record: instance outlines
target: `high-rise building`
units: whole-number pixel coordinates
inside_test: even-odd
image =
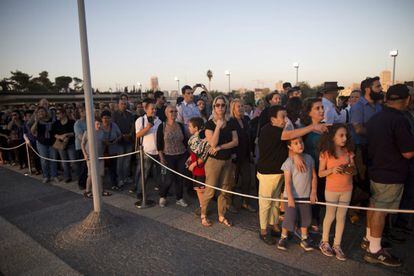
[[[380,81],[384,91],[387,91],[390,86],[392,85],[391,72],[392,71],[386,70],[385,70],[380,73]]]
[[[150,88],[152,91],[156,91],[160,89],[159,88],[158,77],[154,76],[153,75],[150,79]]]

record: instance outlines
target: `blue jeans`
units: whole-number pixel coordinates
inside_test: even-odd
[[[40,158],[41,160],[41,164],[43,176],[44,178],[57,177],[57,163]],[[51,146],[45,145],[42,144],[37,141],[36,143],[39,154],[44,157],[52,159],[57,159],[57,153],[55,149]]]
[[[147,192],[147,190],[148,182],[147,182],[149,175],[152,169],[152,173],[157,185],[158,185],[158,181],[160,173],[159,165],[154,162],[148,157],[144,154],[144,170],[145,188]],[[141,174],[140,158],[138,153],[136,174],[135,175],[135,181],[137,196],[141,193],[142,193]],[[157,155],[150,155],[157,160],[159,160],[159,156]]]
[[[129,177],[130,171],[131,155],[128,155],[128,156],[117,158],[117,170],[118,180],[121,181],[125,181],[126,178]],[[124,142],[119,144],[119,155],[132,152],[133,147],[132,143]]]
[[[59,150],[59,155],[62,161],[63,160],[75,160],[76,158],[76,152],[74,143],[67,146],[68,147],[64,150]],[[71,164],[74,165],[75,169],[75,171],[79,171],[77,169],[77,164],[75,163],[64,162],[62,163],[63,169],[64,179],[67,180],[72,178],[71,169]]]

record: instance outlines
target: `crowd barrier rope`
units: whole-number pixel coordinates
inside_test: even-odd
[[[145,155],[153,161],[173,173],[191,181],[205,186],[222,192],[232,194],[237,196],[259,200],[265,200],[279,202],[289,202],[286,199],[270,198],[251,195],[245,194],[223,189],[215,186],[212,186],[182,174],[170,168],[154,158],[150,155],[144,152]],[[373,211],[382,212],[397,213],[414,214],[414,210],[393,209],[389,209],[369,207],[356,206],[348,205],[342,205],[333,203],[325,202],[320,202],[318,201],[314,203],[319,205],[360,210]],[[1,150],[11,150],[16,149],[22,146],[26,145],[31,148],[36,155],[40,158],[53,162],[69,163],[86,161],[86,159],[66,160],[60,160],[48,158],[41,155],[33,148],[28,140],[19,145],[11,148],[6,148],[0,147]],[[119,158],[135,154],[140,153],[140,150],[135,151],[119,155],[110,156],[104,157],[99,157],[100,160]],[[298,200],[294,203],[303,203],[312,204],[310,201]]]

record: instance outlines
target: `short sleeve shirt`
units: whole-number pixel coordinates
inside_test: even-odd
[[[291,185],[293,197],[296,199],[303,198],[308,198],[310,197],[312,181],[312,175],[314,167],[314,161],[312,157],[307,154],[302,154],[307,168],[306,172],[300,172],[295,166],[292,158],[288,157],[281,167],[281,170],[285,172],[286,171],[290,172],[291,178]],[[285,187],[284,198],[287,198],[287,192]]]
[[[81,142],[83,135],[87,128],[85,120],[77,120],[74,125],[75,141],[75,146],[76,150],[80,150],[81,148]]]
[[[157,155],[158,153],[156,143],[156,138],[157,130],[160,124],[161,124],[161,120],[156,117],[155,116],[154,123],[154,124],[150,129],[141,139],[144,151],[149,154],[153,155]],[[137,133],[142,130],[142,129],[148,125],[148,120],[147,115],[143,115],[145,116],[140,117],[136,120],[135,125],[136,133]]]
[[[288,152],[287,145],[286,141],[281,140],[283,129],[272,125],[268,122],[261,130],[258,141],[259,153],[259,158],[257,166],[257,169],[260,174],[283,174],[281,167],[284,162],[288,156]]]
[[[236,127],[233,121],[227,121],[225,127],[221,129],[220,128],[220,132],[217,146],[223,145],[228,143],[232,141],[232,131],[236,131]],[[210,155],[210,159],[211,158],[222,160],[229,160],[231,157],[232,153],[232,149],[223,149],[219,151],[218,151],[216,155]],[[210,130],[214,132],[216,125],[212,119],[205,124],[205,128],[206,130]]]
[[[326,190],[330,192],[343,192],[352,191],[352,180],[353,176],[349,174],[331,174],[326,177]],[[337,166],[344,165],[348,165],[354,157],[354,153],[350,152],[336,158],[332,156],[327,152],[321,152],[319,159],[325,161],[327,165],[326,169],[330,169]]]
[[[373,164],[369,169],[370,176],[373,181],[384,184],[403,184],[406,180],[409,170],[409,160],[403,157],[401,153],[414,152],[414,136],[411,134],[409,122],[402,112],[392,108],[384,107],[382,111],[374,115],[367,124],[368,152]]]
[[[350,123],[353,124],[360,124],[364,126],[372,117],[374,115],[383,109],[380,104],[378,103],[371,105],[368,102],[364,97],[361,97],[358,102],[353,105],[350,110]],[[351,129],[351,133],[355,143],[358,144],[366,144],[367,142],[366,137],[357,135],[353,127]]]
[[[322,102],[324,109],[324,122],[328,124],[341,123],[345,123],[345,122],[342,116],[338,113],[334,104],[330,101],[325,98],[322,98]]]

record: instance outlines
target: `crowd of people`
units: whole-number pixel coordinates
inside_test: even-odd
[[[122,94],[116,103],[100,103],[95,106],[95,128],[87,131],[85,108],[80,104],[64,104],[51,106],[45,98],[36,105],[3,108],[0,114],[0,148],[15,147],[24,142],[23,134],[28,137],[31,147],[28,161],[25,147],[18,147],[12,150],[0,150],[1,162],[26,168],[30,163],[33,173],[43,175],[43,183],[76,180],[85,197],[92,198],[89,161],[69,162],[78,159],[89,159],[87,132],[96,131],[98,156],[113,156],[132,152],[142,144],[144,164],[142,169],[133,155],[98,161],[98,170],[102,185],[106,167],[112,192],[129,188],[129,192],[142,197],[141,173],[145,179],[152,177],[159,195],[159,207],[167,207],[169,190],[174,191],[176,205],[188,207],[184,194],[189,182],[159,165],[154,160],[183,175],[191,176],[198,181],[190,184],[197,196],[199,207],[196,211],[203,226],[210,227],[213,223],[209,218],[209,206],[213,198],[217,200],[218,223],[228,227],[234,225],[226,212],[238,213],[241,208],[259,215],[259,238],[268,245],[274,245],[281,250],[288,250],[291,236],[296,235],[300,240],[300,245],[306,252],[315,249],[309,233],[321,233],[319,249],[326,256],[346,260],[341,244],[347,218],[354,224],[363,213],[336,206],[321,206],[315,202],[326,202],[344,206],[355,205],[386,209],[414,209],[414,98],[413,89],[403,84],[392,85],[385,94],[378,77],[363,79],[361,89],[353,91],[348,97],[338,96],[343,87],[334,82],[325,82],[322,89],[315,97],[303,99],[300,88],[284,82],[283,91],[271,93],[253,105],[238,98],[222,95],[212,98],[205,85],[183,86],[176,104],[167,103],[162,91],[147,93],[145,98],[137,102],[128,99],[128,94]],[[389,252],[390,242],[401,242],[405,238],[389,231],[388,222],[405,233],[412,233],[409,214],[399,214],[391,216],[390,212],[367,211],[366,235],[362,238],[361,247],[366,251],[364,258],[367,262],[399,267],[403,262]],[[258,210],[252,199],[244,197],[239,200],[225,191],[216,192],[215,187],[250,195],[259,195]],[[335,220],[335,231],[333,243],[329,240],[331,227]],[[284,204],[264,198],[285,199]],[[111,192],[102,189],[103,196],[110,196]],[[203,90],[198,96],[193,95],[197,88]],[[68,161],[63,163],[50,160]],[[34,151],[46,159],[40,158]]]

